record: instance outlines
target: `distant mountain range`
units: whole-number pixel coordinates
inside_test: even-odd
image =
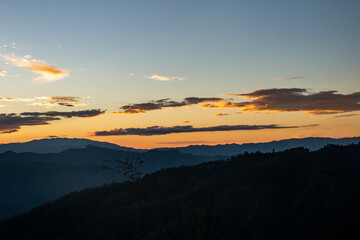
[[[328,144],[346,145],[348,144],[360,142],[360,137],[346,138],[341,138],[337,139],[333,138],[320,138],[310,137],[308,138],[298,138],[281,140],[262,143],[227,144],[221,145],[191,145],[186,147],[164,148],[157,148],[153,150],[178,150],[179,152],[197,155],[212,156],[231,156],[246,152],[254,152],[259,151],[263,152],[280,151],[292,148],[303,147],[313,150],[317,150]],[[142,149],[138,149],[120,146],[112,143],[95,141],[87,139],[51,138],[53,139],[47,139],[35,140],[23,143],[0,144],[0,153],[3,153],[7,151],[12,151],[18,153],[26,152],[43,153],[58,153],[70,149],[76,149],[85,148],[89,145],[97,147],[132,152],[146,152],[149,150]]]
[[[10,151],[0,154],[0,219],[18,214],[31,208],[55,199],[71,192],[91,187],[98,186],[115,181],[118,182],[123,180],[121,176],[113,171],[104,168],[104,166],[113,166],[115,159],[123,160],[130,158],[141,158],[144,162],[140,169],[144,174],[153,172],[163,168],[175,167],[183,165],[196,165],[203,162],[216,160],[216,157],[202,156],[198,156],[182,153],[176,150],[158,151],[160,150],[152,150],[145,152],[137,152],[123,151],[105,148],[96,147],[88,145],[86,148],[78,149],[69,149],[59,153],[35,153],[31,152],[17,153]]]
[[[292,148],[300,147],[304,147],[309,149],[313,151],[319,149],[328,144],[345,145],[356,143],[360,143],[360,137],[346,138],[338,138],[340,139],[330,138],[311,137],[307,138],[298,138],[281,140],[262,143],[250,143],[238,144],[210,145],[192,145],[185,147],[180,147],[174,148],[181,152],[199,155],[214,156],[230,156],[235,155],[246,152],[254,152],[258,151],[262,152],[281,151]],[[170,149],[168,148],[160,148],[163,149]]]
[[[185,165],[195,165],[205,162],[216,160],[245,152],[254,152],[259,151],[263,152],[280,151],[291,148],[300,147],[305,147],[312,150],[316,150],[327,144],[335,144],[344,145],[360,142],[360,137],[354,138],[333,139],[329,138],[316,138],[290,139],[265,143],[243,144],[231,144],[210,146],[200,145],[176,148],[165,148],[148,150],[129,148],[110,143],[93,141],[86,139],[72,139],[60,138],[36,140],[24,143],[4,144],[0,146],[0,167],[0,219],[18,214],[31,208],[55,199],[65,194],[90,187],[98,186],[115,181],[121,181],[122,177],[111,171],[102,169],[104,165],[110,164],[117,159],[124,160],[128,158],[141,158],[144,162],[140,169],[144,174],[151,173],[164,168],[170,168]]]
[[[79,139],[75,138],[71,139],[67,138],[49,138],[47,139],[33,140],[28,142],[22,143],[18,143],[0,144],[0,153],[8,151],[12,151],[18,153],[26,152],[43,153],[58,153],[64,151],[68,149],[74,149],[85,148],[90,145],[97,147],[112,149],[124,151],[139,152],[144,152],[144,150],[136,149],[127,147],[123,147],[118,145],[106,142],[95,141],[87,139]]]

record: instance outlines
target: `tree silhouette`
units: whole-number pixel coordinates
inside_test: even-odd
[[[138,202],[139,198],[140,186],[141,177],[143,173],[140,170],[142,163],[143,165],[143,160],[138,157],[134,157],[132,158],[128,158],[124,161],[119,159],[113,161],[115,165],[111,167],[110,166],[106,166],[103,168],[112,170],[116,172],[121,175],[124,179],[123,183],[126,185],[130,192],[130,196],[132,205],[132,211],[134,220],[135,228],[135,238],[140,240],[140,233],[139,210],[139,206]]]

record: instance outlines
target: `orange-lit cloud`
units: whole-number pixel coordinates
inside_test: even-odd
[[[230,94],[233,96],[237,96],[253,100],[251,101],[233,103],[228,107],[235,108],[239,108],[241,112],[258,112],[262,113],[285,112],[304,112],[312,115],[316,115],[340,113],[356,111],[360,111],[360,92],[356,92],[351,94],[340,94],[335,91],[310,92],[306,89],[294,88],[290,88],[286,89],[261,89],[245,94]]]
[[[64,78],[68,76],[69,75],[69,71],[60,69],[52,66],[43,61],[33,59],[32,60],[30,55],[26,55],[25,57],[19,57],[13,54],[9,56],[1,55],[0,56],[0,57],[16,66],[24,68],[36,73],[40,74],[41,76],[34,79],[35,81],[40,82],[50,82],[59,80]]]
[[[36,103],[33,105],[39,105],[51,107],[52,106],[63,106],[70,107],[79,106],[83,106],[88,105],[84,103],[80,103],[79,100],[85,98],[83,97],[65,96],[54,96],[52,97],[44,97],[43,100]]]
[[[152,79],[160,81],[165,81],[180,80],[185,80],[185,78],[184,77],[172,76],[162,76],[155,74],[154,74],[150,76],[143,76],[146,78]]]
[[[7,71],[5,70],[0,69],[0,77],[5,77],[7,73]]]
[[[210,97],[206,98],[192,97],[186,98],[181,101],[173,101],[168,99],[164,99],[142,103],[123,105],[117,113],[126,114],[130,114],[145,113],[154,110],[158,110],[166,108],[171,108],[195,105],[200,108],[209,109],[238,109],[240,113],[267,113],[290,112],[303,112],[312,115],[318,115],[342,113],[356,111],[360,111],[360,92],[348,94],[340,94],[335,91],[331,91],[311,92],[306,89],[296,88],[284,88],[280,89],[260,89],[244,94],[228,94],[225,96],[235,96],[247,99],[250,101],[238,101],[228,98]]]
[[[0,97],[0,101],[11,102],[27,102],[31,105],[35,105],[48,107],[59,106],[73,107],[78,106],[84,106],[88,105],[85,103],[80,103],[79,101],[80,99],[84,99],[85,97],[64,96],[53,96],[51,97],[45,96],[41,97],[27,98],[12,98]]]

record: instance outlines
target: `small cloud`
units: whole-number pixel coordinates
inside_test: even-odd
[[[344,115],[340,115],[334,116],[331,118],[337,118],[350,117],[360,115],[358,114],[346,114]]]
[[[197,144],[195,145],[202,144],[212,144],[217,142],[203,141],[175,141],[173,142],[158,142],[158,144],[165,145],[193,145]]]
[[[135,74],[136,73],[132,73],[128,74],[128,76],[134,76]]]
[[[50,135],[46,137],[51,139],[55,138],[60,138],[58,136],[54,135]]]
[[[218,114],[214,114],[213,117],[219,117],[223,116],[227,116],[230,114],[222,113],[216,113]]]
[[[50,82],[59,80],[64,78],[68,76],[69,75],[69,71],[60,69],[55,67],[51,66],[45,62],[33,59],[31,62],[29,58],[23,58],[16,56],[13,54],[9,56],[1,55],[0,56],[0,57],[16,66],[24,68],[41,75],[40,77],[34,79],[35,81],[42,82]]]
[[[278,77],[271,79],[274,80],[292,80],[305,79],[305,77],[303,76],[297,76],[293,77]]]
[[[7,73],[7,71],[5,70],[0,69],[0,77],[5,77]]]
[[[162,76],[155,74],[154,74],[150,76],[143,76],[146,78],[152,79],[160,81],[165,81],[180,80],[185,80],[185,78],[184,77],[172,76]]]
[[[191,122],[189,121],[184,121],[181,123],[185,124]]]
[[[36,99],[40,99],[43,101],[36,102],[32,105],[39,105],[51,107],[54,106],[62,106],[71,107],[80,106],[84,106],[88,105],[84,103],[80,103],[79,100],[85,98],[83,97],[64,96],[55,96],[51,97],[43,97],[42,100],[40,96]]]
[[[61,45],[57,45],[57,48],[61,48],[62,46]]]

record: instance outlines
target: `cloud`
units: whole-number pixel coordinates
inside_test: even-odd
[[[213,115],[215,117],[227,116],[230,114],[222,113],[218,113]]]
[[[143,103],[123,105],[120,109],[119,114],[132,114],[145,113],[154,110],[158,110],[166,108],[184,107],[186,106],[197,105],[197,107],[207,109],[226,109],[230,108],[239,109],[239,113],[265,113],[288,112],[302,112],[313,115],[317,115],[341,113],[356,111],[360,111],[360,92],[356,92],[349,94],[340,94],[336,91],[332,91],[310,92],[309,90],[300,88],[287,88],[275,89],[261,89],[253,91],[249,93],[239,94],[228,94],[224,96],[235,96],[247,99],[250,101],[241,101],[237,99],[213,97],[204,98],[196,97],[188,97],[181,101],[173,101],[169,99],[164,99]]]
[[[34,104],[34,105],[53,106],[63,106],[70,107],[79,106],[83,106],[88,105],[84,103],[80,103],[79,100],[85,98],[83,97],[65,96],[54,96],[52,97],[46,97],[42,98],[45,100]]]
[[[337,118],[350,117],[360,115],[358,114],[346,114],[344,115],[340,115],[334,116],[331,118]]]
[[[64,96],[55,96],[51,97],[43,96],[44,97],[24,98],[12,98],[0,97],[0,101],[13,102],[30,102],[30,105],[35,105],[48,107],[59,106],[73,107],[78,106],[86,106],[87,104],[78,102],[80,99],[84,99],[85,97]]]
[[[67,118],[78,117],[92,117],[100,115],[105,113],[105,110],[95,109],[90,110],[77,111],[65,112],[54,111],[42,112],[24,112],[19,115],[23,116],[27,116],[42,117],[46,116],[47,117],[63,117]]]
[[[214,97],[208,98],[192,97],[188,97],[181,101],[177,102],[178,101],[173,101],[169,99],[164,99],[153,101],[152,101],[145,103],[131,104],[120,107],[120,111],[115,113],[124,114],[133,114],[144,113],[149,111],[162,109],[165,108],[182,107],[207,102],[216,102],[223,101],[223,98]]]
[[[308,92],[308,90],[299,88],[289,88],[287,89],[261,89],[245,94],[230,94],[233,96],[237,96],[249,99],[252,99],[252,101],[229,103],[227,107],[232,108],[240,108],[240,112],[258,112],[263,113],[286,112],[304,112],[312,115],[316,115],[340,113],[356,111],[360,110],[360,92],[356,92],[351,94],[340,94],[335,91]]]
[[[97,116],[104,113],[105,111],[97,109],[91,110],[78,111],[66,112],[54,112],[56,111],[48,112],[25,112],[18,114],[14,113],[6,114],[0,114],[0,134],[11,133],[16,132],[23,126],[29,126],[48,125],[52,121],[61,120],[62,117],[66,118],[79,117],[92,117]]]
[[[155,74],[154,74],[150,76],[143,76],[146,78],[152,79],[160,81],[168,81],[177,80],[175,79],[180,80],[185,80],[185,78],[183,77],[174,76],[170,76],[166,77],[167,76],[162,76]]]
[[[120,128],[107,131],[97,131],[91,134],[93,136],[102,136],[125,135],[135,135],[142,136],[161,135],[165,135],[175,133],[203,132],[224,131],[247,130],[275,129],[281,129],[305,127],[304,126],[280,126],[276,124],[272,124],[270,125],[224,125],[208,127],[203,127],[197,128],[190,125],[182,126],[174,126],[170,127],[158,126],[154,126],[143,128],[128,128],[124,129]],[[308,125],[306,127],[311,126],[317,126],[315,125]]]
[[[5,77],[7,73],[7,71],[0,69],[0,77]]]
[[[40,82],[50,82],[59,80],[64,78],[68,76],[69,75],[69,71],[60,69],[52,66],[43,61],[36,60],[32,60],[28,57],[32,57],[29,55],[24,56],[26,57],[19,57],[13,54],[9,56],[1,55],[0,56],[0,57],[16,66],[24,68],[41,75],[40,77],[34,79],[35,81]]]
[[[49,121],[60,120],[60,118],[54,117],[32,117],[34,116],[26,117],[20,116],[16,114],[12,113],[10,114],[0,114],[0,134],[11,133],[17,132],[21,127],[22,126],[28,126],[45,125],[49,124]]]
[[[294,80],[305,79],[305,77],[303,76],[297,76],[293,77],[278,77],[271,79],[274,80]]]
[[[30,102],[35,100],[32,98],[14,98],[0,97],[0,101],[11,102]]]
[[[202,144],[211,144],[216,143],[218,142],[202,141],[176,141],[172,142],[158,142],[158,144],[173,145],[192,145],[197,144],[195,145]]]

